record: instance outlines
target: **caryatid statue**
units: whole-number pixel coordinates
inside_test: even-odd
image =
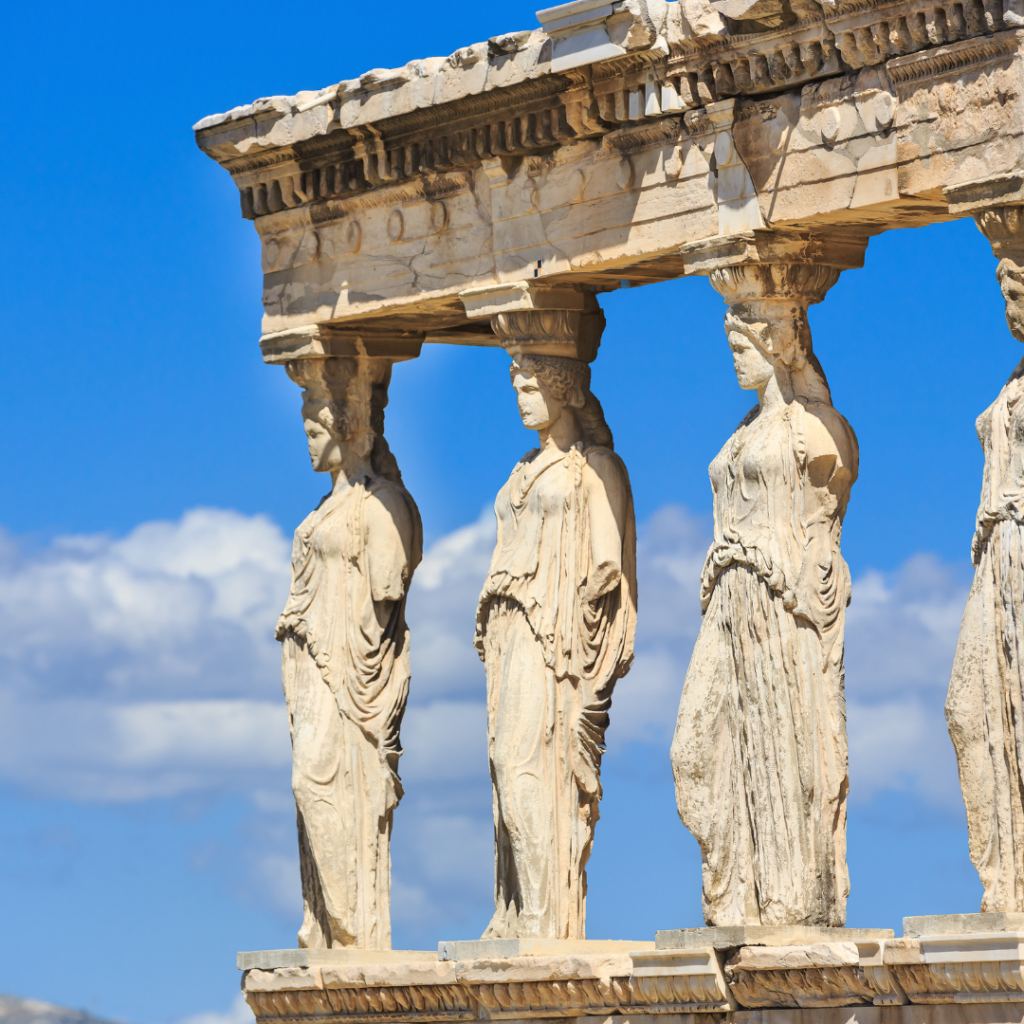
[[[972,548],[975,575],[963,616],[946,703],[946,718],[957,757],[968,822],[970,855],[984,886],[981,912],[1024,912],[1024,359],[1014,369],[994,402],[977,419],[976,427],[985,458],[981,493]],[[996,271],[1005,302],[1006,321],[1013,337],[1024,342],[1024,207],[1003,207],[984,212],[975,218],[1000,258]]]
[[[848,771],[843,662],[844,619],[852,585],[840,548],[841,525],[858,468],[858,444],[852,428],[833,407],[829,386],[812,349],[806,306],[821,300],[840,272],[828,266],[781,264],[726,266],[711,272],[711,282],[729,304],[725,327],[739,386],[757,392],[758,402],[709,466],[714,505],[714,537],[701,575],[702,624],[685,680],[671,754],[680,817],[700,843],[703,860],[703,905],[707,925],[844,925],[848,888],[845,830]]]
[[[290,720],[293,754],[292,786],[296,802],[304,914],[298,946],[390,949],[390,840],[393,812],[403,794],[397,768],[401,752],[399,732],[410,685],[409,640],[404,611],[412,574],[421,557],[422,535],[419,515],[382,433],[391,365],[385,358],[327,358],[290,361],[286,371],[304,390],[302,411],[313,470],[332,474],[333,488],[295,531],[291,591],[275,633],[282,643],[283,683]]]
[[[494,329],[513,358],[509,372],[523,425],[538,432],[539,445],[522,457],[496,498],[497,544],[479,602],[476,641],[487,675],[489,760],[492,779],[496,851],[495,912],[484,938],[536,937],[581,939],[585,937],[586,864],[591,850],[601,794],[600,767],[613,687],[632,662],[636,614],[635,527],[629,480],[598,401],[590,390],[590,367],[579,355],[593,356],[603,317],[592,295],[586,295],[581,308],[511,313],[493,318]]]

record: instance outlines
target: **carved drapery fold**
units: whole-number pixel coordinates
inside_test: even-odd
[[[605,319],[591,290],[523,285],[490,287],[462,295],[468,313],[487,318],[512,359],[511,373],[525,427],[539,431],[540,446],[522,457],[496,498],[497,542],[478,607],[476,645],[486,668],[488,692],[488,751],[493,786],[496,849],[495,912],[484,938],[534,937],[573,939],[585,938],[586,871],[601,799],[600,768],[614,685],[632,663],[636,614],[635,527],[628,473],[612,449],[612,436],[590,384],[589,360],[595,357]]]
[[[289,376],[304,389],[302,408],[314,470],[331,473],[335,485],[297,529],[292,552],[292,589],[275,631],[282,644],[282,680],[288,709],[293,751],[292,785],[296,801],[304,916],[299,935],[299,946],[390,949],[390,838],[393,813],[403,793],[397,768],[401,749],[399,733],[410,680],[408,631],[404,617],[405,597],[423,545],[419,515],[382,433],[392,361],[378,357],[329,357],[293,359],[285,363]]]
[[[946,719],[957,757],[968,823],[970,855],[983,883],[982,912],[1024,912],[1024,737],[1019,733],[1024,716],[1024,473],[1024,359],[1011,373],[995,401],[977,418],[976,429],[986,458],[972,550],[975,574],[962,619],[946,703]],[[1000,260],[996,271],[1005,302],[1007,323],[1013,336],[1024,342],[1024,206],[1000,206],[977,212],[974,218]]]
[[[847,250],[838,266],[821,259],[821,240],[785,239],[754,231],[749,237],[702,246],[695,256],[729,306],[725,327],[741,387],[757,389],[759,401],[711,464],[716,534],[702,573],[701,600],[704,618],[684,684],[672,753],[679,813],[702,847],[705,919],[709,925],[792,924],[842,926],[848,889],[845,831],[848,779],[843,667],[843,631],[851,580],[839,548],[842,519],[857,470],[857,444],[852,429],[832,406],[828,385],[811,345],[806,306],[822,300],[851,254]],[[750,255],[759,248],[775,259],[760,261]]]

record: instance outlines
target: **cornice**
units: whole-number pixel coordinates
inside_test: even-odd
[[[890,79],[895,86],[908,85],[925,79],[945,77],[1004,60],[1017,52],[1023,32],[1010,30],[998,33],[991,36],[972,39],[894,59],[888,62],[886,66]]]

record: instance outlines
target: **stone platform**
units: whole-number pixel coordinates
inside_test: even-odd
[[[905,919],[902,939],[882,929],[718,928],[658,932],[656,942],[525,940],[442,942],[438,951],[294,950],[239,953],[245,998],[260,1022],[404,1022],[460,1020],[578,1019],[579,1024],[680,1024],[692,1015],[694,1024],[714,1018],[742,1024],[1019,1024],[1024,1020],[1024,922],[1020,915],[960,915]]]

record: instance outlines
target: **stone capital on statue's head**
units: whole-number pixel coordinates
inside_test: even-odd
[[[521,353],[568,358],[588,362],[595,360],[605,324],[605,318],[592,287],[529,281],[516,281],[475,288],[459,293],[469,319],[487,318],[500,345],[513,355]]]
[[[1005,302],[1005,316],[1011,334],[1019,341],[1024,341],[1024,206],[1000,206],[985,210],[975,215],[977,225],[991,244],[993,252],[999,259],[996,273]]]
[[[582,310],[562,309],[536,309],[501,312],[491,317],[492,329],[503,347],[511,354],[534,354],[567,358],[588,363],[595,360],[605,324],[605,317],[593,296],[587,296],[593,306]]]
[[[328,357],[296,360],[286,363],[288,376],[303,389],[302,413],[313,467],[317,472],[334,472],[339,466],[342,452],[347,451],[361,459],[372,458],[373,468],[389,477],[400,478],[396,464],[383,438],[384,414],[391,374],[391,361],[385,358],[363,357]]]
[[[994,255],[1002,260],[1007,259],[1024,266],[1024,206],[1010,205],[993,207],[975,214],[976,224],[991,244]]]
[[[829,288],[838,281],[842,269],[831,265],[777,262],[725,266],[712,270],[708,276],[711,283],[729,305],[742,304],[769,309],[799,306],[803,308],[822,301]]]

